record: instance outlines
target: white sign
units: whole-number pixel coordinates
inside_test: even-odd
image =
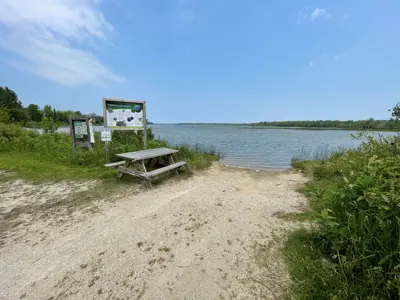
[[[111,132],[109,131],[102,131],[101,134],[101,141],[106,142],[112,141],[111,140]]]
[[[142,130],[144,126],[145,121],[144,102],[142,101],[118,100],[116,99],[104,99],[104,113],[105,125],[107,128],[120,129],[136,129]]]

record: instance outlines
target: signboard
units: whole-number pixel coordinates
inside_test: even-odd
[[[109,131],[102,131],[101,134],[101,141],[106,142],[112,141],[111,140],[111,132]]]
[[[83,147],[91,148],[93,147],[94,139],[93,130],[88,117],[84,116],[80,116],[78,117],[71,117],[70,122],[70,131],[72,139],[73,146],[76,147],[78,146]]]
[[[75,134],[75,138],[78,139],[82,139],[83,137],[83,129],[82,122],[80,121],[75,121],[74,124]]]
[[[103,105],[104,127],[113,130],[143,130],[143,138],[144,148],[147,149],[147,142],[146,101],[134,100],[130,100],[110,98],[103,98]]]
[[[126,100],[120,99],[103,98],[103,102],[104,116],[105,127],[115,130],[143,130],[146,122],[146,118],[145,101]]]

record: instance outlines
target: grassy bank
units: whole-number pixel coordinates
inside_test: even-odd
[[[400,299],[400,139],[396,137],[375,139],[365,134],[360,134],[358,138],[363,139],[360,148],[333,153],[326,159],[307,161],[294,160],[294,166],[304,171],[312,179],[303,189],[309,200],[313,213],[309,214],[314,224],[311,230],[297,231],[290,236],[284,252],[293,280],[291,297],[297,299]]]
[[[17,175],[33,179],[55,179],[53,180],[88,178],[114,178],[117,171],[103,167],[107,162],[105,144],[101,142],[98,132],[95,136],[96,142],[93,152],[79,148],[73,153],[71,137],[64,133],[47,133],[41,135],[33,131],[25,129],[18,125],[0,123],[0,170],[11,171]],[[211,149],[205,149],[199,146],[195,147],[180,146],[177,159],[185,160],[188,164],[189,170],[198,170],[208,167],[219,158],[217,153]],[[115,154],[119,153],[143,150],[143,136],[127,131],[114,131],[113,139],[109,144],[110,162],[119,161]],[[151,130],[148,130],[148,148],[169,147],[166,141],[154,139]]]

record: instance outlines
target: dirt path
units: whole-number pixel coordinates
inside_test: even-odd
[[[296,187],[305,180],[301,174],[293,172],[270,173],[232,169],[215,165],[209,170],[184,180],[169,180],[152,189],[123,191],[113,202],[99,200],[74,212],[64,207],[64,212],[56,215],[46,214],[34,217],[32,202],[44,209],[46,203],[55,197],[66,198],[70,189],[66,183],[52,186],[19,184],[1,183],[0,212],[3,224],[3,244],[0,248],[0,299],[261,299],[280,299],[289,278],[279,255],[279,246],[289,230],[300,225],[275,218],[277,211],[295,212],[305,203],[305,199],[295,191]],[[49,190],[47,194],[42,192],[45,187]],[[12,215],[17,211],[23,211],[16,215]],[[97,211],[90,210],[95,206]]]

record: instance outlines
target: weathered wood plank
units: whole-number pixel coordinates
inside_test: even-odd
[[[175,163],[171,165],[170,165],[145,173],[142,174],[144,177],[149,178],[156,176],[161,174],[172,170],[180,167],[186,164],[187,163],[182,161],[180,162]]]
[[[155,149],[151,149],[139,151],[116,154],[118,156],[128,160],[141,160],[162,156],[168,155],[179,152],[177,150],[168,148],[157,148]]]
[[[103,165],[106,167],[115,168],[117,168],[119,166],[120,166],[126,163],[125,161],[118,161],[120,162],[116,162]]]
[[[122,173],[138,177],[145,179],[147,179],[147,177],[143,175],[145,175],[145,173],[140,172],[133,169],[128,168],[120,166],[119,168],[118,166],[118,170]]]

